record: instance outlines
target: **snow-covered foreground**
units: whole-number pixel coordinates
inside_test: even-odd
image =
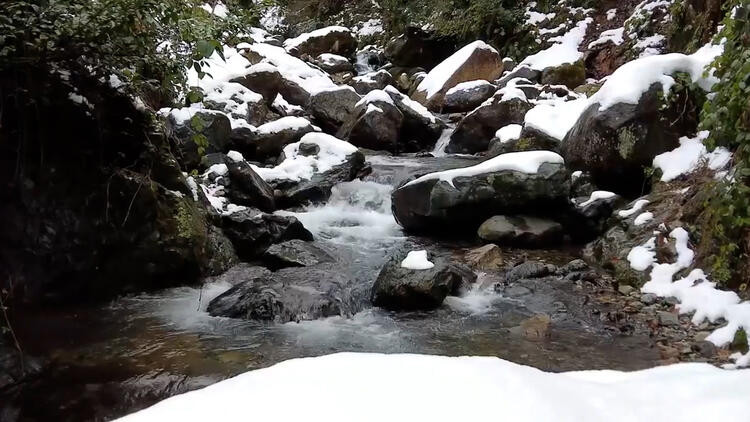
[[[206,388],[168,399],[148,409],[119,420],[123,422],[178,421],[324,421],[328,422],[375,421],[569,421],[573,422],[596,421],[747,421],[750,409],[750,370],[726,371],[704,364],[682,364],[629,373],[610,371],[591,371],[554,374],[491,357],[447,357],[420,355],[396,355],[343,353],[321,357],[290,360],[265,369],[249,372]]]

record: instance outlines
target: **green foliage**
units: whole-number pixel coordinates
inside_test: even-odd
[[[719,82],[714,88],[715,96],[704,104],[701,119],[702,128],[712,132],[706,143],[707,147],[725,146],[735,151],[736,164],[733,183],[719,182],[712,186],[712,193],[705,202],[704,242],[709,242],[718,246],[718,251],[710,258],[713,278],[735,288],[747,279],[748,269],[745,264],[748,253],[748,237],[750,233],[750,137],[750,58],[750,44],[748,18],[750,10],[747,0],[730,2],[727,12],[738,6],[733,18],[730,11],[723,22],[724,27],[716,39],[726,38],[724,54],[718,57],[714,64]]]
[[[257,20],[255,8],[245,9],[238,6],[228,18],[220,19],[202,9],[203,0],[40,0],[32,1],[10,0],[3,3],[3,12],[0,16],[0,71],[22,70],[24,66],[40,66],[68,70],[86,69],[92,77],[108,79],[113,74],[136,92],[158,92],[161,97],[173,97],[185,87],[185,68],[192,66],[202,75],[203,61],[215,52],[221,54],[220,44],[230,40]]]

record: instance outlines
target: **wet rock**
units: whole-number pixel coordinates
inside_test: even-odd
[[[482,41],[475,41],[455,53],[453,57],[459,57],[461,61],[447,59],[431,71],[420,84],[411,97],[431,110],[437,111],[442,108],[446,92],[462,82],[477,80],[494,80],[502,74],[503,70],[502,59],[496,50]]]
[[[510,297],[515,298],[529,295],[533,293],[532,290],[524,286],[517,285],[513,285],[502,289],[502,294],[506,297]],[[497,285],[496,288],[497,291]]]
[[[527,279],[540,278],[554,273],[557,269],[552,265],[534,261],[527,261],[516,266],[510,270],[506,276],[506,282],[513,283],[522,279]]]
[[[382,269],[372,289],[371,298],[373,305],[391,310],[427,310],[439,307],[447,295],[456,295],[462,287],[472,283],[476,280],[476,276],[468,268],[455,264],[450,264],[442,259],[434,259],[435,267],[425,270],[414,270],[401,267],[401,261],[405,257],[401,256],[389,261]]]
[[[521,322],[520,326],[512,328],[510,332],[524,336],[527,340],[534,341],[542,341],[549,337],[549,331],[551,323],[551,319],[549,315],[543,314],[539,314]]]
[[[479,248],[473,249],[467,252],[465,256],[465,259],[468,265],[477,269],[484,270],[497,270],[503,267],[503,257],[502,250],[497,245],[489,244]]]
[[[589,171],[598,187],[619,193],[638,194],[642,191],[645,182],[644,169],[651,165],[655,156],[678,147],[678,138],[686,133],[694,133],[698,122],[698,112],[697,97],[688,90],[670,93],[665,99],[661,85],[657,83],[644,93],[637,104],[617,103],[604,110],[600,110],[600,105],[596,103],[589,106],[583,113],[562,142],[562,154],[571,169]]]
[[[575,241],[590,241],[605,232],[608,226],[608,222],[614,211],[622,205],[624,201],[619,195],[612,194],[608,196],[597,197],[593,191],[591,196],[576,198],[563,217],[564,225]]]
[[[227,195],[231,200],[235,204],[257,208],[265,212],[273,212],[276,208],[274,197],[274,193],[272,187],[255,172],[247,162],[232,162],[232,160],[227,160],[227,165],[231,182],[230,187],[226,189]]]
[[[657,313],[658,322],[662,326],[675,326],[679,325],[678,315],[671,312],[661,311]]]
[[[460,121],[452,135],[446,151],[452,153],[475,153],[487,150],[498,129],[511,124],[523,124],[525,114],[532,107],[527,101],[517,98],[503,101],[502,95],[495,94],[492,98],[475,109],[467,115]]]
[[[353,33],[348,29],[343,27],[332,26],[323,28],[304,34],[299,37],[287,40],[284,45],[287,51],[296,56],[300,57],[304,55],[315,57],[325,53],[329,53],[347,57],[351,56],[355,52],[357,45],[357,40]]]
[[[530,247],[540,247],[558,244],[562,241],[563,229],[559,223],[550,220],[527,216],[510,216],[499,215],[490,218],[481,225],[478,230],[478,235],[481,239],[503,245],[512,245]]]
[[[222,222],[225,233],[233,243],[239,256],[244,259],[252,259],[259,256],[271,245],[294,239],[313,241],[313,236],[295,217],[266,214],[254,209],[246,209],[222,217]]]
[[[391,86],[387,86],[384,90],[391,98],[398,109],[404,116],[403,123],[400,130],[401,146],[402,150],[407,151],[418,151],[423,149],[427,149],[431,150],[446,128],[445,123],[420,104],[414,101]]]
[[[317,266],[285,268],[278,271],[269,276],[260,276],[240,283],[210,302],[207,310],[211,315],[252,320],[271,321],[282,323],[316,319],[334,316],[349,316],[361,309],[361,299],[350,294],[353,284],[351,277],[344,271],[328,263],[316,265]]]
[[[271,271],[267,268],[247,263],[239,263],[218,276],[214,277],[212,280],[217,283],[226,283],[233,286],[252,279],[269,276],[271,275]]]
[[[270,268],[275,269],[290,267],[307,267],[327,262],[333,261],[333,258],[326,252],[309,242],[295,239],[274,245],[268,248],[263,255],[262,259]]]
[[[563,85],[572,90],[586,82],[586,71],[582,60],[577,62],[565,64],[555,67],[546,68],[542,73],[541,79],[541,83],[547,85]]]
[[[392,200],[394,215],[399,223],[408,231],[435,231],[439,233],[458,232],[469,233],[475,231],[483,221],[494,215],[511,214],[544,210],[551,211],[566,206],[569,187],[569,178],[564,165],[556,163],[543,163],[536,174],[529,174],[508,170],[499,171],[454,178],[452,183],[429,177],[407,184],[395,190],[392,195]]]
[[[471,81],[462,83],[447,91],[445,97],[442,111],[447,113],[456,112],[467,112],[473,110],[491,97],[497,90],[496,86],[487,81],[481,80],[477,81]]]
[[[231,126],[229,119],[222,113],[206,111],[201,111],[193,113],[189,119],[179,120],[171,113],[167,121],[167,134],[176,144],[179,153],[177,159],[184,170],[196,169],[200,164],[202,156],[207,153],[217,153],[226,152],[230,140]]]
[[[390,72],[383,70],[379,70],[377,71],[354,77],[349,83],[358,94],[363,95],[375,90],[381,90],[394,83],[393,77]]]
[[[362,98],[352,88],[344,86],[334,89],[326,90],[312,95],[310,102],[310,110],[313,115],[321,125],[325,129],[329,132],[336,132],[349,117],[354,110],[357,103]]]
[[[360,101],[348,119],[336,134],[338,138],[347,140],[355,146],[376,150],[384,150],[392,152],[399,152],[399,136],[404,117],[402,113],[384,91],[373,91]]]

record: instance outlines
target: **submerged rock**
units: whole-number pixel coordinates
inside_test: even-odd
[[[476,277],[470,269],[456,264],[450,264],[444,259],[434,259],[434,267],[429,269],[417,270],[402,267],[403,256],[392,259],[383,267],[372,289],[371,298],[373,305],[391,310],[427,310],[439,307],[447,295],[457,295],[461,288],[476,281]]]

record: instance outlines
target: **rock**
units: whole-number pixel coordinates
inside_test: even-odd
[[[308,108],[311,100],[311,93],[297,82],[299,81],[283,75],[282,75],[279,86],[279,93],[288,103],[299,106],[303,108]]]
[[[658,311],[657,314],[658,321],[661,326],[678,326],[679,322],[678,315],[672,312]]]
[[[231,200],[235,204],[257,208],[265,212],[272,212],[276,209],[273,190],[270,185],[257,174],[250,166],[247,162],[232,162],[228,160],[227,165],[231,182],[230,188],[227,191],[228,196]]]
[[[496,50],[482,41],[476,41],[463,48],[434,68],[421,82],[412,96],[414,100],[421,103],[431,110],[439,111],[443,104],[445,93],[460,83],[475,80],[494,80],[502,74],[503,70],[502,59]]]
[[[267,104],[271,104],[279,93],[282,78],[280,73],[276,67],[268,63],[263,62],[251,66],[246,69],[246,75],[232,79],[231,82],[235,82],[240,84],[253,91],[262,95]]]
[[[385,48],[385,55],[395,66],[408,67],[413,67],[432,68],[438,64],[451,54],[455,49],[455,45],[451,40],[438,37],[434,37],[429,33],[418,27],[409,25],[406,29],[404,34],[389,41]]]
[[[259,256],[271,245],[294,239],[313,241],[313,236],[295,217],[266,214],[254,209],[246,209],[222,217],[222,222],[225,233],[233,243],[240,258],[249,260]]]
[[[447,113],[454,112],[467,112],[473,110],[491,97],[497,91],[497,87],[489,82],[482,80],[464,82],[459,84],[447,91],[444,100],[442,111]]]
[[[647,305],[651,305],[656,303],[658,299],[659,298],[655,295],[650,293],[644,293],[646,294],[642,294],[640,299],[643,304]]]
[[[216,283],[225,283],[234,286],[243,282],[256,278],[269,276],[272,274],[270,270],[264,267],[259,266],[246,263],[240,263],[230,268],[223,273],[211,279]]]
[[[551,323],[551,318],[545,314],[539,314],[521,322],[520,326],[512,328],[510,332],[522,335],[528,340],[533,341],[542,341],[549,337],[549,330]]]
[[[601,188],[624,194],[641,194],[645,181],[644,168],[651,166],[655,156],[678,147],[678,138],[686,133],[694,133],[698,120],[696,100],[687,90],[671,93],[666,101],[663,96],[661,84],[653,84],[650,89],[642,94],[638,104],[617,103],[604,110],[600,110],[600,104],[594,103],[586,109],[562,142],[562,154],[570,168],[590,172],[596,184]]]
[[[338,55],[328,53],[324,53],[317,56],[315,60],[316,65],[325,71],[332,74],[346,72],[354,72],[354,65],[345,57]]]
[[[307,267],[312,266],[326,262],[332,262],[333,258],[326,252],[309,242],[296,239],[270,246],[265,252],[262,257],[263,261],[272,269],[277,269],[289,267]]]
[[[512,245],[530,247],[541,247],[559,244],[562,240],[563,231],[562,227],[559,223],[549,220],[528,216],[508,216],[498,215],[490,218],[481,225],[478,230],[478,236],[483,240],[505,245]]]
[[[384,89],[389,85],[393,84],[393,78],[390,72],[381,69],[381,70],[370,72],[366,74],[354,77],[348,84],[353,87],[356,92],[361,95],[365,95],[371,91]]]
[[[257,102],[247,102],[247,111],[245,119],[249,124],[257,127],[274,120],[282,117],[274,111],[263,101],[259,101]]]
[[[391,310],[429,310],[439,307],[447,295],[451,294],[455,295],[463,286],[473,283],[477,277],[467,268],[454,264],[449,264],[441,259],[434,259],[435,265],[432,269],[424,270],[413,270],[401,267],[402,256],[397,259],[391,259],[382,269],[372,289],[371,298],[373,305]]]
[[[284,268],[268,276],[261,276],[242,282],[211,301],[207,309],[210,315],[264,321],[274,321],[280,323],[304,321],[334,316],[349,316],[361,310],[362,301],[350,294],[353,284],[351,277],[345,272],[329,263],[313,266]]]
[[[300,141],[304,135],[315,131],[315,127],[306,119],[301,117],[288,116],[261,126],[254,131],[250,139],[245,139],[241,145],[235,145],[244,156],[259,160],[278,157],[285,146]]]
[[[439,119],[423,106],[400,92],[392,86],[387,86],[385,91],[391,98],[404,117],[400,133],[400,147],[402,151],[411,152],[427,149],[432,150],[435,144],[440,137],[447,126],[443,121]]]
[[[597,190],[595,185],[592,183],[592,179],[590,174],[586,172],[579,171],[575,172],[571,175],[571,197],[574,198],[585,197],[589,197]]]
[[[627,295],[626,296],[635,291],[635,288],[631,286],[627,285],[619,285],[618,288],[618,292],[623,295]]]
[[[322,28],[285,41],[284,46],[289,53],[299,57],[306,55],[314,57],[324,53],[329,53],[347,57],[351,56],[355,52],[357,45],[357,39],[348,28],[336,26],[329,26],[331,27]]]
[[[692,350],[696,351],[702,356],[706,358],[710,358],[714,357],[717,353],[717,347],[711,342],[703,340],[698,342],[692,346]]]
[[[355,67],[357,74],[364,74],[381,67],[386,63],[385,55],[382,49],[373,45],[367,45],[355,53],[356,60]]]
[[[502,62],[504,66],[504,70],[508,72],[513,71],[517,64],[515,60],[509,57],[506,57],[502,59]]]
[[[568,212],[563,214],[562,220],[567,230],[576,241],[587,242],[594,239],[606,231],[608,222],[613,213],[624,201],[621,196],[608,192],[600,191],[596,191],[586,197],[575,198],[569,207]],[[605,193],[612,196],[606,196],[596,197],[600,193]]]
[[[509,82],[514,79],[520,78],[525,79],[531,82],[539,81],[540,75],[541,77],[541,72],[533,69],[525,65],[520,66],[516,67],[511,71],[505,73],[501,78],[496,81],[497,88],[502,88],[506,87]]]
[[[563,85],[572,90],[586,82],[586,71],[584,67],[583,61],[579,61],[574,63],[563,64],[559,66],[546,68],[542,73],[541,82],[546,85]]]
[[[347,140],[354,145],[362,148],[399,152],[399,136],[404,117],[402,113],[396,106],[390,96],[383,91],[372,91],[361,100],[355,108],[349,118],[337,133],[338,138]]]
[[[502,251],[496,244],[489,244],[482,247],[470,250],[465,255],[465,261],[472,267],[482,270],[499,270],[503,265],[503,258]]]
[[[519,138],[514,140],[513,139],[503,142],[495,136],[490,142],[487,155],[491,157],[512,152],[540,150],[559,152],[560,148],[560,141],[531,127],[524,127]]]
[[[557,269],[553,266],[535,261],[527,261],[514,267],[507,273],[505,278],[507,283],[513,283],[519,280],[526,279],[540,278],[554,273]]]
[[[317,93],[311,96],[310,105],[310,111],[320,124],[326,131],[335,133],[351,115],[361,98],[351,87],[342,86],[335,89],[325,90]]]
[[[467,153],[471,154],[487,150],[498,129],[513,124],[523,124],[526,112],[531,109],[531,105],[523,99],[515,98],[503,101],[502,94],[497,93],[491,99],[479,106],[460,121],[452,135],[446,151],[450,153]]]
[[[189,117],[183,120],[178,120],[174,113],[170,114],[167,123],[167,134],[176,144],[179,154],[177,159],[184,170],[191,170],[197,168],[200,164],[202,156],[208,153],[217,153],[226,152],[229,144],[231,129],[230,121],[224,114],[210,111],[199,111],[194,113],[191,112]]]
[[[452,183],[438,179],[440,173],[424,176],[395,190],[392,195],[393,212],[398,222],[408,231],[434,231],[442,233],[475,231],[483,221],[494,215],[546,211],[551,214],[566,206],[569,189],[569,178],[564,165],[560,163],[547,162],[541,164],[537,173],[530,174],[511,170],[502,170],[483,172],[473,175],[453,177]],[[523,160],[526,153],[515,153],[520,155],[507,154],[493,159],[498,163],[513,160]]]
[[[564,274],[568,274],[574,272],[581,272],[587,270],[589,267],[585,261],[581,259],[577,259],[570,262],[561,268],[561,272]]]

